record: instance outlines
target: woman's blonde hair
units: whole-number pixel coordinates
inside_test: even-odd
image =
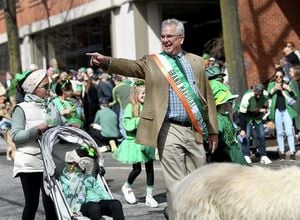
[[[134,84],[134,85],[131,90],[130,99],[131,104],[133,105],[133,112],[132,112],[134,117],[139,117],[140,111],[140,106],[141,104],[138,99],[140,91],[145,88],[144,84],[144,80],[137,80]]]

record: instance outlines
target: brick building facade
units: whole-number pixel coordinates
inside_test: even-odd
[[[296,0],[247,0],[249,1],[239,0],[239,11],[240,23],[241,39],[244,53],[244,57],[246,64],[248,85],[250,86],[258,82],[266,83],[274,74],[274,64],[279,62],[283,55],[282,52],[283,47],[286,41],[293,41],[300,50],[300,17],[299,13],[300,7],[300,1]]]

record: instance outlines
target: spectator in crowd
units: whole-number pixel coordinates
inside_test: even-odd
[[[284,72],[285,74],[284,81],[288,82],[289,81],[291,77],[289,73],[290,69],[290,65],[291,66],[288,62],[286,57],[284,57],[279,60],[279,64],[275,64],[275,69],[277,69],[281,68]]]
[[[216,59],[214,57],[210,57],[208,60],[209,64],[208,63],[208,67],[211,67],[216,65]]]
[[[6,92],[4,88],[0,87],[0,135],[4,138],[8,145],[7,144],[6,156],[7,160],[12,160],[14,159],[15,151],[15,145],[12,140],[11,127],[12,122],[11,118],[12,108],[11,102],[9,100],[6,96]]]
[[[263,119],[264,115],[268,112],[268,98],[267,94],[264,94],[264,86],[261,84],[256,84],[253,88],[247,91],[243,96],[240,105],[240,128],[241,126],[240,136],[242,139],[242,149],[245,159],[249,165],[252,161],[250,157],[250,141],[252,130],[255,129],[256,134],[258,141],[258,152],[260,156],[260,162],[263,164],[268,164],[273,163],[266,154],[266,146],[264,130]]]
[[[55,92],[56,87],[58,80],[59,82],[60,74],[56,73],[55,73],[51,75],[51,78],[49,78],[50,83],[51,81],[50,90],[50,96],[53,97],[56,95]]]
[[[227,85],[228,85],[229,80],[228,75],[228,70],[225,56],[222,56],[218,58],[218,61],[221,73],[224,74],[223,79],[223,83]]]
[[[87,80],[87,71],[85,67],[80,67],[82,68],[79,68],[72,80],[71,80],[73,92],[72,93],[72,97],[74,104],[75,102],[77,114],[80,118],[84,118],[83,103],[83,99],[85,92],[85,85],[84,81]]]
[[[298,57],[295,53],[291,47],[285,47],[283,50],[283,52],[289,64],[290,63],[292,65],[300,65],[300,62]]]
[[[215,84],[212,88],[214,92],[214,96],[217,108],[218,114],[218,129],[219,133],[218,138],[218,147],[214,154],[212,154],[212,162],[229,162],[238,163],[244,165],[248,164],[247,163],[244,158],[241,150],[241,146],[237,139],[237,130],[231,118],[232,112],[232,107],[234,100],[239,95],[232,95],[228,88],[224,87],[220,87]],[[216,88],[213,87],[216,86]]]
[[[294,66],[293,65],[290,69],[291,81],[291,87],[295,89],[296,97],[297,97],[296,100],[295,104],[293,106],[297,113],[297,114],[294,120],[294,126],[297,140],[300,140],[300,66],[298,65]]]
[[[300,61],[300,51],[298,50],[297,49],[295,46],[294,42],[290,41],[289,40],[286,44],[286,47],[288,47],[292,49],[293,51],[297,56]]]
[[[206,71],[215,100],[217,108],[218,114],[218,122],[219,138],[218,147],[216,151],[213,155],[208,155],[208,162],[225,162],[223,161],[232,162],[237,162],[242,164],[246,163],[242,153],[240,144],[236,142],[237,129],[232,121],[233,117],[233,100],[239,95],[231,95],[229,86],[224,84],[224,78],[225,74],[221,72],[219,67],[215,66],[207,67]]]
[[[91,123],[93,123],[97,110],[98,112],[99,106],[99,101],[97,93],[97,88],[93,81],[92,77],[87,77],[87,79],[85,81],[85,93],[83,99],[84,119],[84,127],[87,132],[89,128]]]
[[[109,108],[109,105],[108,100],[104,99],[100,99],[100,110],[98,110],[95,116],[94,121],[91,125],[91,127],[89,131],[90,135],[94,138],[100,148],[101,148],[102,152],[109,150],[107,148],[106,150],[106,145],[110,144],[111,150],[112,152],[116,150],[116,143],[119,136],[118,121],[116,113]]]
[[[119,113],[119,127],[122,137],[125,138],[126,136],[126,132],[124,128],[123,129],[123,124],[122,122],[125,108],[130,102],[130,101],[131,81],[127,79],[123,79],[122,76],[118,75],[117,74],[114,78],[115,86],[112,91],[113,99],[113,101],[108,105],[112,106],[116,104],[118,104],[120,108]]]
[[[94,70],[93,69],[89,67],[89,68],[86,69],[87,73],[87,75],[90,79],[93,75],[94,77]]]
[[[212,67],[208,67],[206,70],[206,73],[208,77],[211,89],[212,89],[213,94],[216,94],[221,88],[223,91],[227,91],[230,90],[229,86],[224,84],[224,78],[225,74],[221,72],[219,67],[213,66]]]
[[[110,73],[145,79],[147,94],[145,101],[143,110],[140,115],[139,125],[137,131],[136,142],[148,146],[158,147],[161,162],[164,174],[167,191],[168,213],[173,220],[172,201],[172,190],[174,185],[182,179],[189,173],[206,163],[204,146],[203,142],[208,140],[213,153],[217,146],[218,133],[217,124],[217,114],[214,100],[207,77],[204,71],[204,64],[202,58],[182,50],[182,46],[185,36],[183,23],[175,19],[169,19],[162,22],[162,26],[160,36],[163,52],[159,54],[154,54],[135,61],[126,59],[119,59],[105,56],[98,53],[88,53],[87,55],[91,56],[91,64],[100,67]],[[178,84],[183,82],[184,86],[181,87],[185,92],[179,89]],[[195,112],[190,111],[192,102],[194,107]],[[166,73],[173,73],[172,76]],[[189,100],[190,104],[186,101]]]
[[[297,112],[293,107],[293,105],[296,101],[296,92],[291,83],[288,84],[284,82],[283,77],[284,79],[284,73],[282,69],[277,69],[275,73],[275,80],[270,82],[268,86],[268,91],[270,96],[272,100],[270,109],[270,113],[269,117],[271,120],[275,120],[276,130],[277,143],[279,148],[279,154],[280,160],[286,160],[284,141],[284,135],[287,136],[290,153],[290,160],[295,160],[295,143],[293,127],[293,119],[297,116]]]
[[[7,92],[8,90],[9,89],[11,85],[12,77],[10,73],[11,72],[6,72],[5,75],[5,79],[1,82],[4,87],[6,90]]]
[[[110,75],[106,73],[102,73],[99,77],[100,80],[98,86],[97,90],[98,92],[98,96],[99,100],[101,99],[105,99],[109,102],[113,101],[112,94],[113,85],[111,83],[110,79]]]
[[[209,65],[209,54],[205,53],[202,55],[202,56],[204,63],[205,68],[207,68]]]
[[[25,94],[24,101],[16,106],[13,112],[12,119],[12,136],[17,149],[15,155],[13,174],[14,177],[20,177],[21,182],[25,199],[25,206],[22,215],[22,220],[34,219],[39,202],[40,189],[42,192],[42,199],[47,220],[53,220],[57,219],[54,205],[50,197],[45,193],[43,185],[43,162],[39,144],[36,140],[49,128],[45,121],[46,115],[45,101],[49,94],[49,81],[45,70],[26,71],[15,76],[18,83],[18,88],[21,93]]]
[[[210,82],[211,87],[218,89],[218,86],[219,86],[224,87],[229,87],[226,85],[224,85],[224,77],[226,74],[221,72],[219,67],[213,66],[212,67],[208,67],[206,70],[206,73]],[[212,86],[212,84],[217,84],[219,85],[217,86]]]
[[[64,71],[59,74],[59,78],[58,81],[63,81],[70,80],[72,77],[70,73],[71,72],[66,72]]]
[[[300,65],[300,61],[298,57],[291,47],[287,46],[283,49],[283,52],[287,61],[289,65],[289,66],[296,65]]]
[[[125,140],[123,140],[117,151],[113,155],[113,157],[123,163],[128,164],[132,164],[132,170],[129,174],[127,180],[122,187],[122,191],[124,195],[127,202],[131,204],[136,204],[136,198],[134,194],[132,189],[132,185],[137,177],[142,172],[141,163],[145,163],[147,183],[146,205],[154,208],[159,206],[158,205],[157,201],[153,198],[152,194],[154,182],[154,171],[153,162],[155,159],[155,149],[149,146],[142,145],[135,143],[135,137],[138,124],[140,120],[140,116],[143,106],[145,96],[145,92],[144,81],[138,79],[132,89],[132,92],[130,98],[130,103],[126,106],[124,114],[123,123],[125,129],[127,134]]]
[[[57,97],[55,97],[52,101],[52,102],[60,114],[62,122],[64,125],[76,127],[81,128],[83,127],[83,123],[81,119],[76,110],[76,103],[73,103],[75,102],[69,98],[71,97],[73,91],[71,81],[67,80],[63,82],[58,82],[56,86],[56,93]]]
[[[55,73],[55,69],[54,68],[50,66],[47,70],[47,75],[50,80],[52,79],[52,75]],[[32,68],[34,68],[33,65]]]

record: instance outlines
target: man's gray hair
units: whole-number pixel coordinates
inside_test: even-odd
[[[176,34],[180,35],[184,37],[185,35],[185,31],[184,26],[182,22],[176,19],[172,18],[173,19],[167,19],[162,22],[162,28],[166,26],[175,25],[176,27]]]
[[[259,83],[257,84],[253,87],[253,91],[257,93],[263,92],[264,90],[264,85]]]

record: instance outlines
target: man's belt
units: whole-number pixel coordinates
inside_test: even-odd
[[[168,119],[168,122],[174,124],[185,127],[191,127],[191,122],[187,121],[184,122],[175,120],[173,119]]]

